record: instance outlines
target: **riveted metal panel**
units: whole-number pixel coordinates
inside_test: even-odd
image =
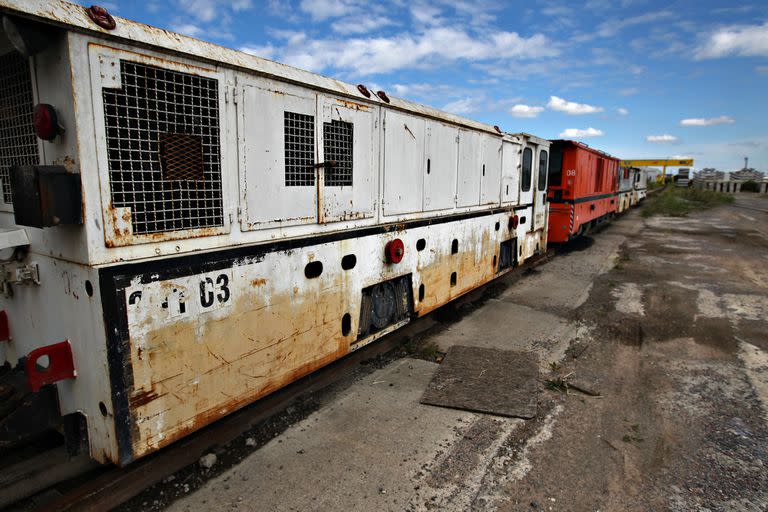
[[[389,110],[384,112],[383,210],[385,215],[392,215],[418,212],[422,210],[425,167],[426,161],[424,154],[426,131],[426,121],[422,118]]]
[[[430,211],[455,208],[456,203],[456,188],[458,157],[458,139],[459,131],[457,127],[434,121],[427,121],[427,138],[426,147],[427,169],[424,182],[424,211]]]
[[[304,224],[317,222],[317,189],[315,164],[317,160],[317,97],[311,90],[267,80],[242,78],[242,97],[238,101],[240,129],[239,133],[241,229],[249,231],[274,227]]]
[[[373,217],[376,186],[376,172],[378,168],[378,154],[375,150],[375,142],[378,138],[379,128],[379,108],[338,98],[320,95],[319,100],[322,117],[322,129],[317,129],[321,140],[317,148],[324,148],[320,163],[326,164],[319,169],[322,175],[318,188],[318,210],[320,222],[325,223]]]
[[[517,140],[513,141],[504,138],[502,146],[502,171],[501,186],[502,204],[509,205],[514,205],[519,203],[519,189],[520,185],[519,181],[520,157],[520,145]]]
[[[482,145],[483,165],[484,167],[481,179],[481,186],[480,205],[496,205],[500,203],[501,197],[502,153],[502,138],[483,134],[481,135]]]
[[[457,206],[461,207],[474,206],[479,204],[482,173],[484,164],[482,160],[482,148],[481,133],[462,129],[459,132],[458,159],[457,194]]]

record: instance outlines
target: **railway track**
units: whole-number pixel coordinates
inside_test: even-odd
[[[557,251],[551,249],[498,280],[488,283],[424,317],[415,320],[403,328],[351,354],[232,414],[160,451],[123,468],[103,467],[80,463],[75,467],[66,467],[63,461],[35,475],[37,479],[50,481],[49,493],[56,496],[39,505],[29,500],[18,510],[34,510],[44,512],[54,512],[82,510],[108,510],[119,506],[153,485],[194,464],[214,447],[226,445],[254,427],[279,414],[298,401],[352,376],[355,370],[368,361],[391,354],[409,340],[441,324],[434,319],[448,310],[459,310],[470,304],[474,305],[501,288],[511,285],[525,271],[544,264],[556,255]],[[30,498],[20,495],[20,488],[16,488],[14,499]],[[39,486],[28,488],[39,494],[43,489]],[[9,490],[0,488],[0,494]],[[42,460],[48,455],[41,453]]]

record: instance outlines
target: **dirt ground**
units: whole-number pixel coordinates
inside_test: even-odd
[[[596,278],[588,300],[570,315],[594,327],[589,344],[575,348],[552,375],[568,376],[575,384],[601,393],[600,399],[572,391],[548,396],[550,412],[527,439],[517,440],[510,450],[525,451],[531,467],[525,476],[503,487],[508,498],[499,510],[645,511],[768,510],[768,430],[766,410],[768,365],[768,214],[743,207],[768,209],[768,201],[758,202],[741,198],[733,205],[681,218],[652,218],[644,221],[643,229],[623,243],[613,270]]]
[[[292,407],[291,424],[262,428],[218,450],[220,462],[211,469],[191,468],[131,501],[122,510],[170,509],[175,510],[300,510],[703,511],[768,511],[768,201],[744,194],[735,204],[679,218],[642,218],[635,209],[603,230],[572,244],[543,266],[488,286],[476,301],[435,314],[434,328],[407,343],[408,351],[420,346],[427,361],[400,354],[310,399],[311,407]],[[531,421],[425,406],[418,401],[438,365],[429,359],[456,344],[530,351],[538,356],[541,375],[537,417]]]

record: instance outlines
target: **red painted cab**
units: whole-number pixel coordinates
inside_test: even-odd
[[[566,140],[552,141],[550,150],[548,200],[550,204],[548,242],[556,243],[566,242],[582,234],[592,227],[609,220],[616,211],[617,203],[619,160],[605,153],[578,142]]]

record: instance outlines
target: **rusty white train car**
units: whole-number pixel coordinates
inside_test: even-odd
[[[504,134],[497,128],[256,57],[111,16],[107,11],[54,0],[0,0],[4,28],[0,37],[0,169],[4,296],[0,300],[0,353],[4,399],[26,405],[3,408],[0,447],[45,428],[60,428],[70,444],[86,447],[94,460],[125,465],[331,362],[504,273],[546,247],[547,207],[545,200],[548,142],[526,134]]]
[[[616,211],[617,213],[621,213],[630,209],[633,204],[634,189],[635,181],[638,169],[627,166],[622,166],[618,168],[619,178],[618,201]]]

